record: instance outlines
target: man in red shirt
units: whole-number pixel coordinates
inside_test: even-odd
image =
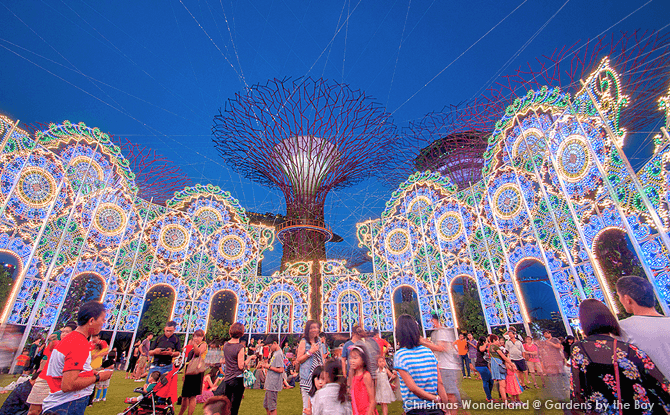
[[[383,357],[386,357],[388,351],[390,346],[389,342],[382,338],[380,333],[378,329],[373,329],[372,332],[374,336],[373,338],[378,345],[381,353]]]
[[[88,338],[99,333],[105,322],[106,312],[103,304],[96,301],[89,301],[80,307],[77,320],[78,327],[57,345],[50,356],[47,370],[47,380],[51,392],[43,401],[43,415],[83,415],[96,382],[111,378],[113,371],[93,371],[91,365]]]

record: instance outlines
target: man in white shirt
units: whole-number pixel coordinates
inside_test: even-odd
[[[528,388],[528,370],[525,359],[523,357],[523,344],[518,338],[517,340],[515,331],[510,330],[508,333],[509,339],[505,343],[505,347],[509,352],[509,357],[515,365],[520,374],[519,379],[523,387]]]
[[[460,380],[461,360],[455,343],[456,337],[453,329],[448,329],[442,326],[438,315],[434,313],[430,316],[433,329],[430,340],[421,337],[420,341],[421,345],[427,347],[433,351],[437,359],[443,386],[450,402],[458,403],[460,405],[461,401],[459,388],[460,384]]]
[[[619,279],[616,284],[618,297],[626,312],[634,315],[619,322],[622,331],[621,336],[623,340],[636,346],[647,354],[666,378],[670,378],[670,322],[670,318],[659,314],[655,308],[655,297],[653,287],[647,279],[636,276],[626,276]]]

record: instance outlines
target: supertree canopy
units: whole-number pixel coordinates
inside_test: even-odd
[[[136,173],[135,182],[138,187],[138,196],[162,205],[169,199],[173,197],[176,192],[191,184],[191,181],[186,173],[182,171],[180,167],[174,164],[171,160],[152,149],[132,142],[126,138],[112,137],[112,139],[121,149],[124,155],[129,162],[131,170]]]
[[[310,261],[326,260],[325,244],[334,235],[324,221],[324,204],[329,190],[346,187],[380,173],[390,160],[388,145],[395,137],[395,129],[389,113],[362,92],[353,90],[345,84],[307,77],[294,80],[270,80],[264,85],[256,85],[230,99],[224,111],[215,116],[213,130],[215,144],[222,158],[237,171],[253,181],[280,189],[284,194],[287,208],[286,221],[279,225],[277,237],[283,242],[282,269],[297,260]],[[320,283],[317,261],[312,272],[311,291],[312,317],[320,317]]]
[[[393,153],[394,157],[394,170],[385,179],[390,186],[396,186],[414,172],[434,171],[450,178],[452,182],[460,188],[468,187],[469,183],[475,183],[481,179],[483,163],[482,155],[488,146],[488,136],[494,128],[495,123],[504,110],[495,100],[479,99],[470,102],[447,106],[442,111],[429,113],[420,120],[411,122],[404,130],[401,139],[394,143]]]

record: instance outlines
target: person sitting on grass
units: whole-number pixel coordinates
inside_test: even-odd
[[[17,385],[15,389],[11,392],[0,408],[0,415],[13,415],[26,414],[30,406],[27,402],[27,399],[40,373],[40,370],[31,376],[28,380]]]
[[[205,403],[203,407],[203,411],[204,415],[231,415],[231,404],[229,400],[226,396],[215,396],[208,399]]]
[[[144,396],[152,391],[160,378],[161,375],[159,371],[154,371],[149,377],[149,382],[144,385],[142,389],[144,394],[136,397],[130,397],[125,399],[124,402],[128,404],[132,404],[136,403],[144,397]]]

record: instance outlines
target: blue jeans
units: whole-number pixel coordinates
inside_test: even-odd
[[[462,367],[462,373],[465,378],[466,374],[466,369],[468,378],[471,374],[470,363],[471,362],[468,354],[464,355],[460,355],[461,359]]]
[[[43,415],[84,415],[86,409],[88,405],[89,396],[85,396],[76,400],[65,403],[52,408],[43,412]]]
[[[155,371],[157,371],[162,375],[172,370],[174,365],[170,364],[163,366],[159,366],[151,365],[148,370],[148,377],[147,375],[146,383],[148,383],[151,374]]]
[[[475,367],[478,372],[480,373],[485,393],[488,400],[492,400],[491,392],[493,387],[494,381],[493,383],[492,375],[488,367],[484,366],[485,367]]]

